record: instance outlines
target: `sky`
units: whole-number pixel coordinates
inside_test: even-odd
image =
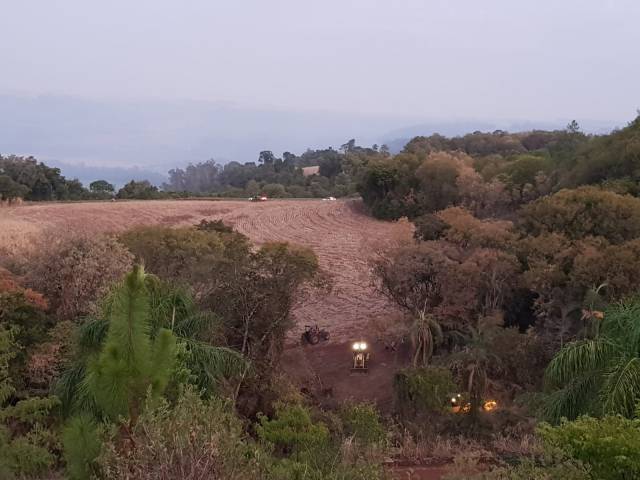
[[[3,30],[0,46],[0,93],[41,94],[64,94],[96,99],[122,99],[205,100],[239,106],[353,112],[436,118],[532,118],[539,119],[583,117],[606,120],[630,119],[640,105],[640,3],[636,0],[321,0],[224,0],[108,0],[0,0]]]
[[[213,158],[221,162],[257,160],[259,150],[302,152],[307,148],[338,147],[352,137],[362,145],[389,143],[399,148],[412,136],[434,134],[457,135],[476,130],[561,128],[574,118],[588,131],[601,133],[624,125],[635,117],[640,103],[640,0],[40,0],[0,0],[2,36],[0,43],[0,154],[32,155],[53,165],[85,166],[86,179],[97,174],[92,167],[125,167],[120,176],[127,179],[131,165],[163,174],[170,168]]]

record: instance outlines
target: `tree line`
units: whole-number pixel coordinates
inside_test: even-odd
[[[638,122],[638,118],[624,128],[605,135],[583,134],[575,120],[562,130],[513,133],[500,130],[492,132],[475,132],[459,137],[448,138],[438,134],[413,138],[398,155],[391,155],[385,145],[366,147],[358,146],[353,138],[336,149],[308,150],[299,156],[285,151],[280,158],[270,151],[261,151],[256,162],[218,164],[214,159],[169,170],[168,180],[159,188],[146,181],[132,181],[116,192],[114,186],[103,180],[92,182],[87,189],[76,179],[66,179],[57,168],[51,168],[31,157],[0,156],[0,197],[6,200],[16,198],[39,201],[123,198],[151,199],[203,195],[242,197],[265,195],[272,197],[343,197],[360,195],[376,217],[391,219],[406,216],[412,218],[458,201],[461,195],[479,194],[474,189],[491,190],[493,198],[484,200],[493,203],[479,208],[510,209],[560,189],[596,184],[619,193],[638,194],[637,151]],[[456,162],[436,157],[439,152],[457,156]],[[305,175],[302,169],[313,166],[319,168],[315,174]]]
[[[299,156],[285,151],[280,159],[270,151],[261,151],[256,162],[249,162],[242,164],[238,162],[230,162],[224,165],[219,165],[213,160],[189,165],[183,169],[177,168],[169,171],[169,181],[163,185],[163,190],[168,191],[243,197],[261,195],[280,198],[293,197],[297,198],[306,197],[318,198],[330,196],[341,197],[357,195],[356,172],[357,163],[350,160],[356,157],[381,154],[388,155],[386,148],[375,145],[369,148],[358,146],[352,138],[337,150],[330,148],[319,150],[308,150]],[[305,175],[303,171],[304,167],[318,167],[317,174]]]
[[[10,202],[20,199],[31,201],[68,201],[91,200],[106,200],[114,198],[123,198],[151,199],[162,197],[162,192],[148,181],[131,181],[117,191],[114,185],[104,180],[98,180],[91,182],[87,188],[77,179],[69,179],[64,176],[59,168],[50,167],[32,157],[22,157],[13,155],[7,156],[0,155],[0,201]]]

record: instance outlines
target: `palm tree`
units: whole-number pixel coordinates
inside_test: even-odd
[[[169,330],[177,339],[179,356],[183,359],[188,372],[200,389],[210,393],[222,378],[238,375],[246,368],[246,362],[243,356],[234,350],[214,345],[222,343],[222,327],[219,319],[211,313],[200,312],[187,291],[179,287],[170,286],[152,275],[144,274],[143,280],[148,300],[148,322],[149,336],[153,341],[162,330]],[[62,401],[63,411],[67,415],[74,411],[96,411],[96,406],[92,397],[82,385],[91,359],[98,356],[107,338],[111,319],[118,306],[118,295],[121,287],[116,287],[103,302],[100,314],[93,318],[87,318],[78,330],[76,346],[76,355],[72,363],[63,373],[56,386],[56,392]]]
[[[560,350],[547,367],[545,378],[548,388],[552,391],[546,404],[546,413],[551,420],[558,421],[562,416],[572,419],[582,414],[602,415],[607,414],[619,414],[631,418],[640,401],[640,296],[610,306],[605,312],[593,338],[588,338],[570,343]]]
[[[410,338],[414,352],[413,355],[413,363],[414,367],[422,366],[423,367],[427,366],[433,354],[436,343],[440,341],[442,337],[442,330],[434,316],[430,314],[426,314],[424,308],[418,315],[410,327]]]

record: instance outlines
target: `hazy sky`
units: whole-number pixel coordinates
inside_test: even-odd
[[[640,0],[252,0],[181,0],[0,0],[3,39],[0,43],[0,93],[69,94],[98,99],[129,99],[150,98],[222,101],[240,105],[357,112],[371,112],[437,118],[517,118],[521,119],[586,118],[606,120],[631,119],[640,105]]]

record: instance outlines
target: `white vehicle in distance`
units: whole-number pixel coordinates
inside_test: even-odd
[[[326,197],[321,200],[325,201],[336,201],[336,198],[332,196],[328,196],[330,197]]]

